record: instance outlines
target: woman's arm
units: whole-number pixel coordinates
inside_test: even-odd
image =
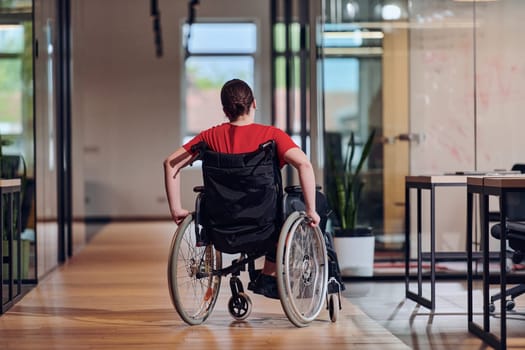
[[[313,227],[315,226],[320,222],[320,218],[316,211],[316,187],[314,171],[310,161],[305,154],[300,148],[294,147],[285,152],[284,157],[285,161],[298,170],[300,185],[301,185],[305,201],[306,213],[312,220]]]
[[[181,198],[180,170],[189,164],[193,156],[182,147],[181,147],[169,156],[164,162],[164,172],[165,188],[169,205],[171,215],[176,224],[180,224],[187,215],[189,215],[189,211],[183,208],[182,209]]]

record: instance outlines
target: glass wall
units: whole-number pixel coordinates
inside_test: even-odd
[[[381,251],[387,253],[382,258],[401,258],[404,210],[404,178],[409,169],[407,136],[409,132],[408,93],[408,31],[409,25],[407,1],[358,1],[326,0],[324,4],[324,21],[322,35],[324,124],[325,160],[325,182],[328,197],[332,207],[341,208],[340,213],[336,209],[331,217],[334,231],[364,227],[371,228],[376,240],[376,253]],[[337,169],[343,166],[352,169],[345,179]],[[342,183],[355,176],[356,181],[343,190]],[[345,202],[337,202],[338,192],[350,199]],[[371,147],[366,149],[367,140],[371,140]],[[359,174],[354,174],[359,167]]]
[[[36,279],[35,209],[35,178],[34,125],[33,104],[34,98],[33,81],[33,8],[32,1],[0,1],[0,163],[0,177],[5,179],[14,178],[20,178],[22,186],[21,193],[21,234],[18,240],[21,247],[21,260],[22,280],[26,283],[33,283]]]
[[[37,179],[36,202],[36,227],[38,247],[38,277],[42,276],[58,265],[58,218],[57,153],[56,149],[57,141],[57,91],[56,87],[58,43],[57,32],[57,1],[36,1],[35,6],[35,39],[38,50],[35,54],[35,71],[36,77],[35,94],[37,98],[35,104],[35,112],[37,116],[35,120],[36,146],[38,151],[35,170]]]
[[[504,1],[428,0],[401,1],[387,0],[366,1],[348,0],[325,0],[324,5],[323,53],[324,57],[324,121],[326,142],[332,140],[343,149],[351,133],[355,133],[358,155],[367,136],[375,129],[376,137],[362,174],[363,188],[358,224],[372,227],[376,238],[376,268],[384,257],[388,262],[401,258],[404,241],[404,179],[406,175],[441,174],[463,171],[492,171],[496,169],[510,169],[514,163],[524,162],[522,151],[525,141],[521,134],[521,127],[525,120],[520,114],[525,102],[523,51],[520,39],[520,24],[525,15],[525,2],[517,0]],[[436,198],[437,232],[437,251],[465,251],[465,221],[464,192],[456,191],[442,194]],[[395,270],[377,268],[379,274]],[[424,223],[428,223],[428,217],[423,217]]]

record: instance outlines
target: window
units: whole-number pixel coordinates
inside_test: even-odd
[[[185,141],[197,134],[202,130],[226,121],[220,101],[220,89],[227,80],[234,78],[244,79],[253,89],[256,46],[256,25],[252,23],[196,23],[191,26],[191,34],[188,47],[189,54],[185,62],[185,78],[184,99],[185,109],[183,113],[185,117]],[[185,24],[183,30],[185,37],[189,28]]]

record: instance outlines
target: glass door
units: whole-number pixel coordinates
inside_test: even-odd
[[[406,1],[357,1],[325,0],[324,5],[325,22],[322,33],[324,119],[326,159],[334,158],[342,161],[346,158],[347,146],[352,136],[355,144],[353,166],[357,166],[367,140],[374,133],[372,146],[361,171],[362,192],[357,217],[357,225],[372,228],[376,243],[375,260],[402,259],[404,238],[404,180],[409,171],[409,145],[417,141],[418,135],[409,132],[409,109],[408,88],[409,74],[408,21]],[[332,181],[333,174],[327,171],[325,175],[325,183]]]
[[[35,226],[35,182],[34,125],[33,101],[34,97],[33,80],[33,4],[31,0],[22,1],[0,1],[0,178],[6,179],[19,178],[21,182],[20,214],[21,218],[21,232],[14,237],[14,243],[17,247],[13,255],[15,264],[15,277],[19,269],[23,285],[36,283],[36,249]],[[16,255],[20,252],[20,260]]]

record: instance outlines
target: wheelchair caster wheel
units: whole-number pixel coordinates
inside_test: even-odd
[[[507,300],[506,303],[506,310],[509,311],[513,310],[515,306],[515,302],[512,300]]]
[[[252,308],[252,303],[250,299],[247,294],[243,293],[239,293],[231,297],[228,303],[228,309],[233,318],[237,320],[244,320],[250,315]]]
[[[332,322],[336,322],[338,318],[339,312],[339,307],[338,303],[335,299],[334,295],[330,295],[328,301],[328,307],[330,319]]]
[[[490,303],[492,304],[489,304],[489,313],[494,313],[496,310],[495,304],[494,303]]]

